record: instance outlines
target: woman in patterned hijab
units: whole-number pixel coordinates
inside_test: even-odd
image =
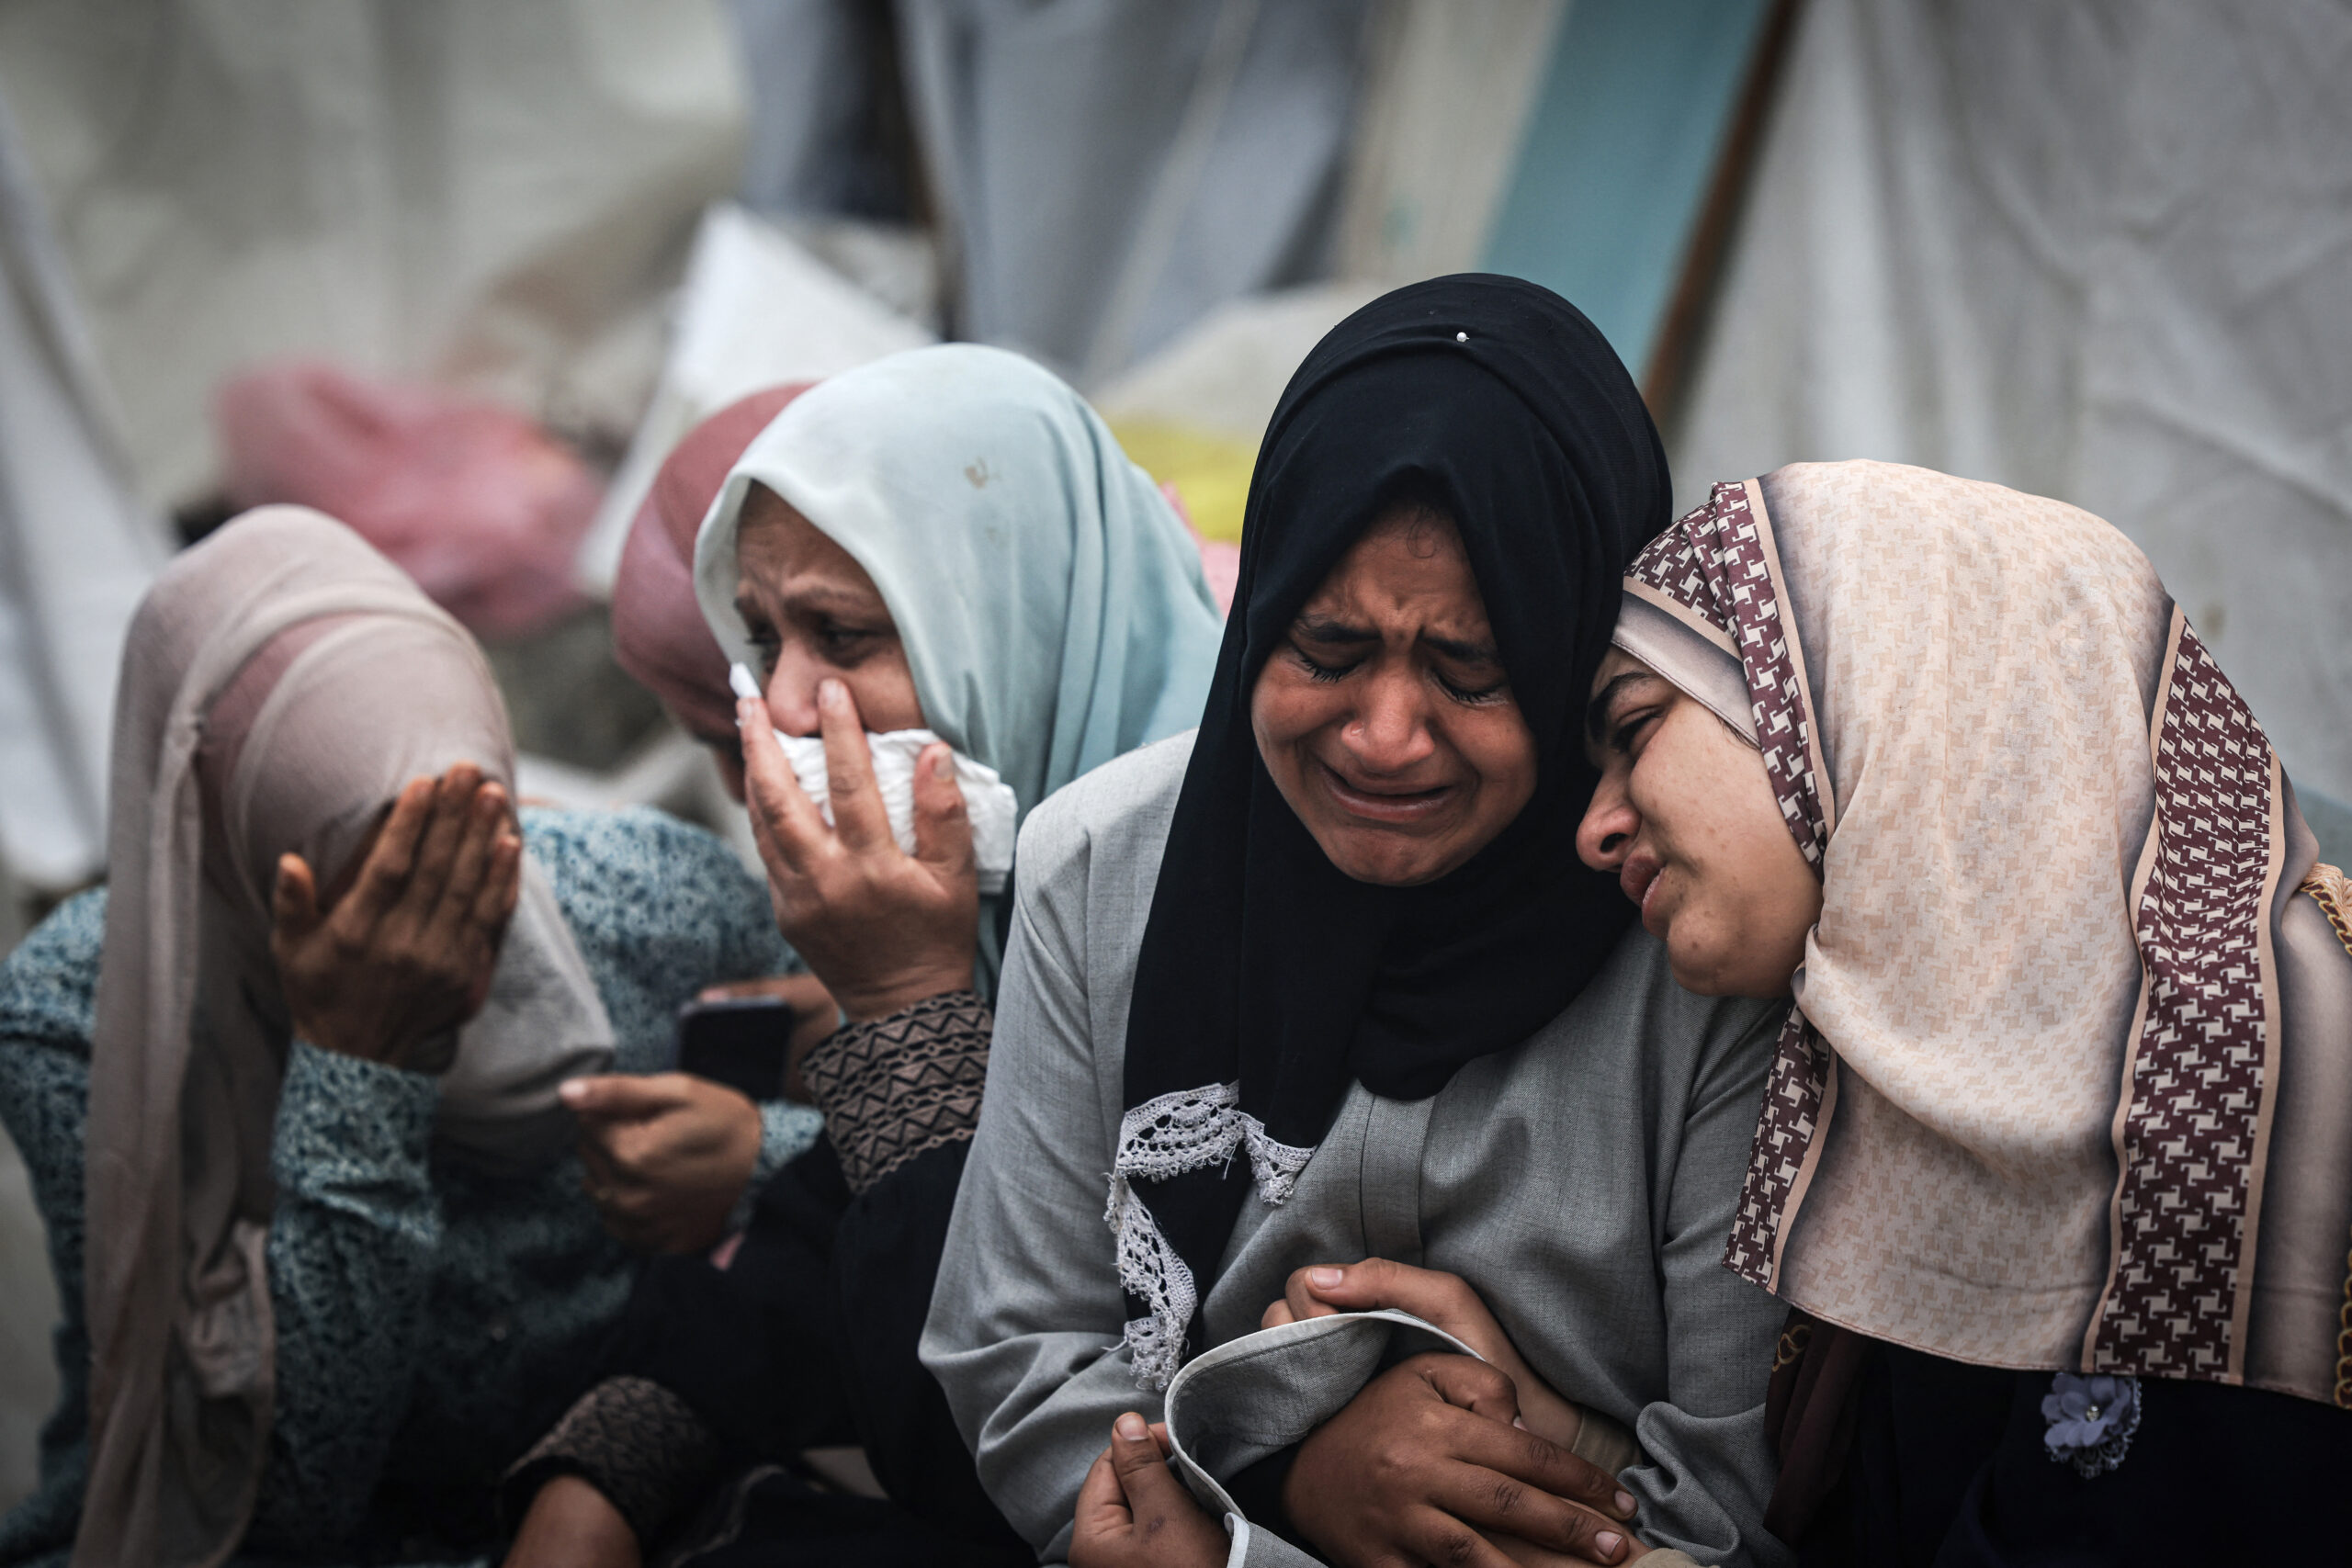
[[[1916,468],[1863,462],[1795,466],[1715,493],[1636,559],[1589,725],[1605,775],[1580,834],[1587,862],[1617,873],[1687,987],[1720,994],[1794,993],[1725,1264],[1798,1309],[1781,1346],[1771,1415],[1785,1466],[1768,1523],[1789,1540],[1845,1535],[1866,1562],[2036,1562],[2064,1542],[2096,1561],[2249,1560],[2267,1542],[2306,1550],[2352,1465],[2352,967],[2344,877],[2324,864],[2266,736],[2137,548],[2108,524],[2064,504]],[[2177,1506],[2186,1487],[2229,1503],[2203,1513]],[[1851,1509],[1821,1507],[1842,1477]]]

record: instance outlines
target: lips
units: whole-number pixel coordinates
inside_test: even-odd
[[[1416,791],[1382,789],[1354,783],[1328,764],[1317,762],[1326,790],[1341,808],[1354,817],[1388,825],[1408,826],[1425,821],[1452,804],[1457,791],[1450,785]]]
[[[1656,887],[1663,864],[1655,854],[1645,850],[1640,850],[1630,855],[1621,869],[1620,885],[1626,897],[1638,907],[1645,930],[1649,927],[1649,897]]]

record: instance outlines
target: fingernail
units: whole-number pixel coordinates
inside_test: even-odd
[[[1636,1499],[1628,1492],[1620,1489],[1614,1495],[1613,1501],[1617,1510],[1621,1513],[1629,1517],[1634,1512],[1636,1506]]]
[[[829,705],[838,705],[844,695],[844,688],[839,680],[828,677],[820,682],[819,692],[820,703]]]
[[[584,1086],[576,1080],[567,1080],[559,1087],[559,1098],[568,1105],[575,1105],[585,1098],[586,1091]]]
[[[952,782],[956,772],[953,755],[948,752],[942,752],[933,762],[933,771],[935,777],[944,782]]]
[[[1511,1424],[1517,1428],[1523,1430],[1528,1430],[1525,1421],[1522,1416],[1515,1416]]]
[[[1139,1415],[1132,1412],[1121,1415],[1114,1424],[1114,1429],[1119,1437],[1125,1440],[1135,1441],[1145,1439],[1148,1435],[1147,1424]]]
[[[1595,1547],[1605,1555],[1613,1555],[1623,1543],[1623,1537],[1614,1532],[1604,1531],[1595,1537]]]
[[[1308,1272],[1309,1284],[1317,1289],[1333,1289],[1339,1287],[1344,1280],[1344,1269],[1335,1267],[1312,1268]]]

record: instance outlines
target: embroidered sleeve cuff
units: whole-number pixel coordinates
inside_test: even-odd
[[[639,1377],[614,1377],[583,1394],[548,1434],[509,1471],[503,1490],[510,1517],[518,1521],[541,1486],[560,1474],[579,1474],[604,1495],[625,1517],[642,1547],[655,1541],[666,1527],[698,1500],[710,1483],[721,1454],[718,1439],[682,1399],[655,1382]]]
[[[862,1195],[889,1172],[932,1148],[970,1137],[977,1122],[993,1026],[992,1010],[975,992],[960,991],[933,996],[885,1019],[845,1024],[809,1053],[801,1069],[853,1193]]]

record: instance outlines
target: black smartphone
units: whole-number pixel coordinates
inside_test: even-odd
[[[794,1010],[784,998],[771,995],[690,1002],[679,1010],[676,1034],[678,1070],[732,1087],[755,1101],[772,1100],[782,1095]]]

